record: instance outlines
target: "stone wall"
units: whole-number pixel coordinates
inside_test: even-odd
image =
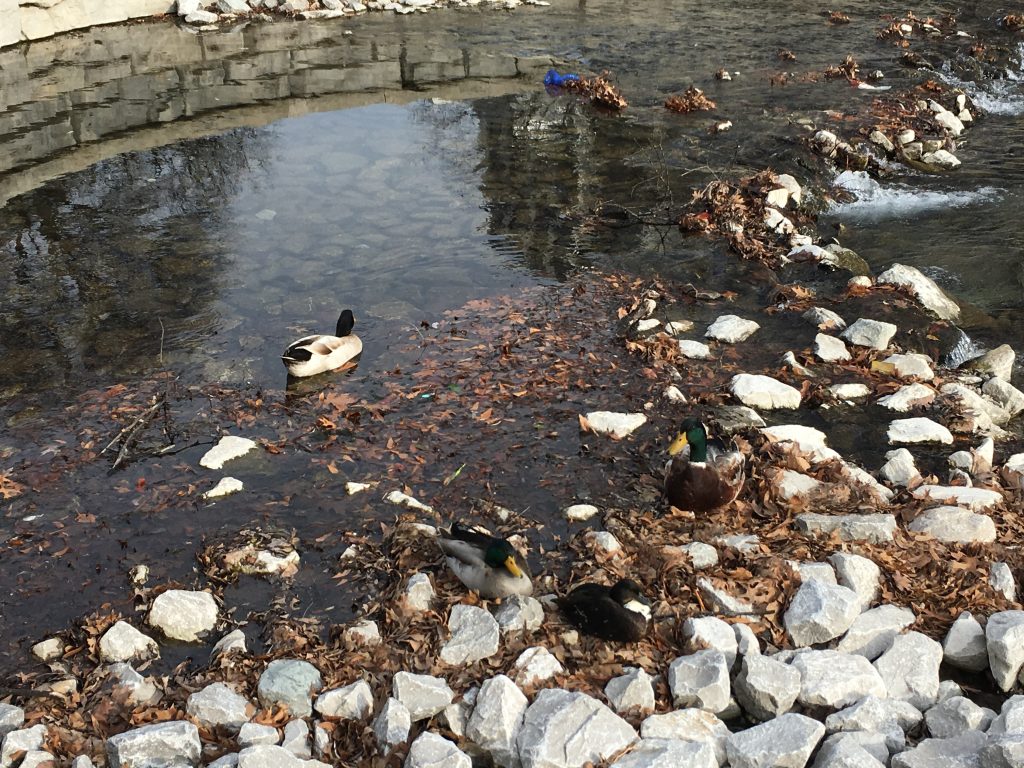
[[[118,23],[136,18],[149,17],[170,12],[174,6],[174,0],[0,0],[0,47],[11,45],[21,42],[42,39],[67,31],[99,25]]]

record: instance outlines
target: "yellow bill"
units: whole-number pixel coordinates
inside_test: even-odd
[[[523,572],[517,564],[513,556],[508,556],[505,561],[504,564],[506,568],[514,577],[519,578],[523,576]]]
[[[687,437],[685,433],[679,433],[669,446],[668,453],[673,456],[679,453],[688,443]]]

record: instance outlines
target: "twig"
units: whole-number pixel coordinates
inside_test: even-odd
[[[161,395],[156,403],[148,409],[144,413],[120,430],[110,442],[101,450],[101,454],[105,453],[111,448],[128,433],[136,428],[139,423],[152,417],[153,412],[164,402],[165,396]]]
[[[161,329],[160,343],[159,352],[159,363],[163,366],[163,350],[165,334],[165,330],[164,325],[161,318],[158,317],[158,321],[160,325]]]
[[[52,692],[22,688],[13,688],[0,686],[0,696],[10,696],[24,698],[49,698],[64,701],[63,697]]]
[[[121,447],[110,471],[116,470],[127,459],[130,449],[149,422],[164,403],[167,396],[161,394],[155,403],[137,418],[127,427],[121,430],[118,434],[100,453],[104,453],[121,439]]]

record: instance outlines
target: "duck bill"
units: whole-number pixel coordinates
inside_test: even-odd
[[[669,456],[673,456],[679,453],[688,443],[687,437],[685,433],[680,433],[675,438],[670,445],[668,449]]]
[[[517,564],[512,556],[509,556],[504,562],[506,569],[515,577],[520,579],[523,575],[523,571]]]

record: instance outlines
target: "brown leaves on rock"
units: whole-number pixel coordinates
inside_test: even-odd
[[[682,96],[672,95],[665,102],[665,107],[671,111],[679,113],[687,113],[697,111],[708,111],[716,109],[716,103],[705,96],[702,90],[694,86],[689,86]]]
[[[1000,25],[1012,31],[1020,31],[1024,30],[1024,14],[1018,13],[1008,13],[1000,19]]]
[[[627,108],[628,103],[616,86],[610,82],[607,71],[593,77],[581,77],[577,80],[571,80],[565,81],[562,87],[569,91],[579,93],[589,99],[595,106],[617,111]]]
[[[840,11],[825,11],[824,13],[829,23],[835,25],[848,24],[852,21],[849,15]]]
[[[828,66],[824,72],[824,76],[828,79],[837,79],[844,78],[850,81],[856,80],[859,69],[859,65],[852,55],[848,55],[841,64]]]

